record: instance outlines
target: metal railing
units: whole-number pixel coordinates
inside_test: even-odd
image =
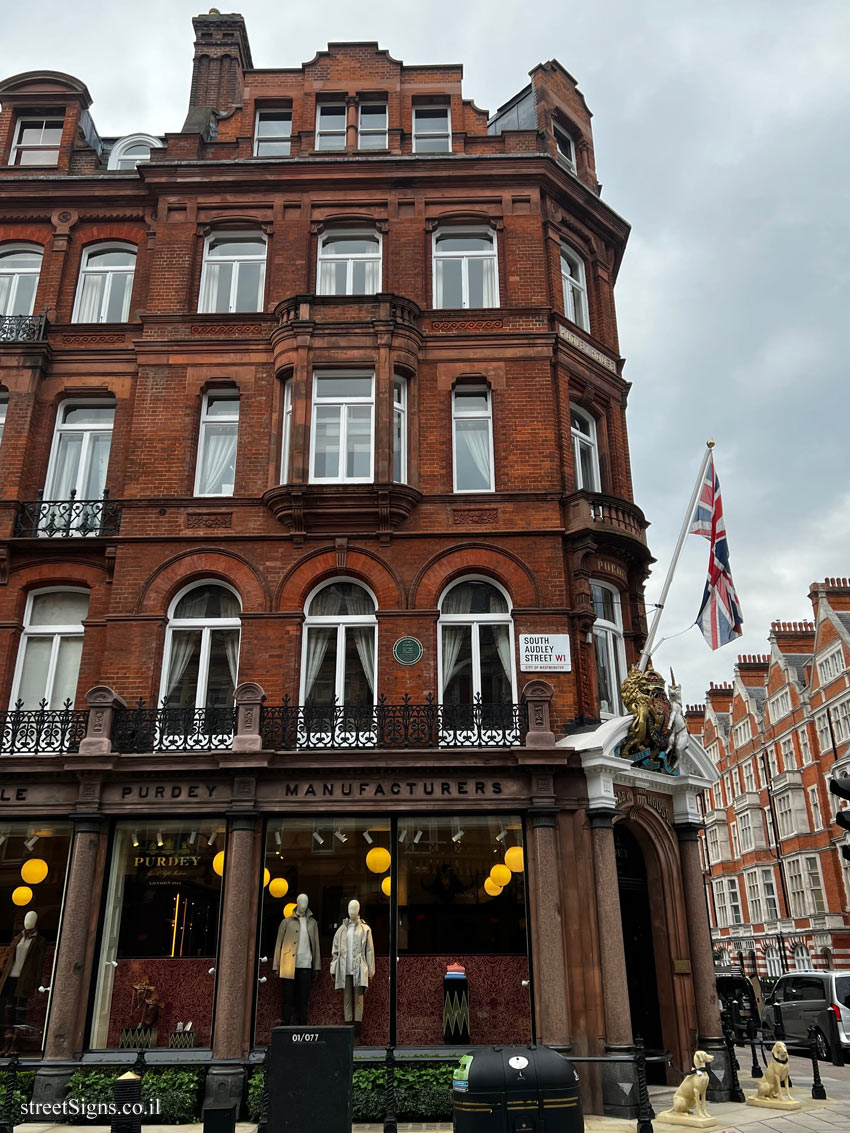
[[[43,340],[46,323],[45,315],[1,315],[0,320],[0,343],[34,342]]]
[[[41,490],[36,501],[22,503],[15,522],[15,535],[19,537],[62,537],[113,536],[119,533],[122,508],[108,499],[108,489],[104,489],[102,500],[77,500],[75,490],[70,491],[68,499],[45,501]]]
[[[478,698],[474,704],[438,704],[430,693],[423,703],[413,703],[408,695],[398,704],[388,704],[382,695],[374,705],[291,705],[286,698],[281,706],[263,706],[260,727],[263,748],[274,750],[329,749],[469,747],[518,746],[524,742],[528,726],[527,706],[523,704],[485,704]]]
[[[88,709],[73,709],[71,700],[66,700],[62,709],[49,709],[45,699],[34,709],[25,709],[20,699],[13,708],[0,713],[0,754],[41,754],[72,753],[78,750],[80,742],[86,735],[89,713]]]
[[[141,698],[134,708],[116,709],[112,728],[112,742],[115,750],[123,754],[165,751],[194,751],[227,750],[231,748],[236,728],[236,706],[217,706],[198,709],[193,707],[169,706],[165,701],[160,708],[147,707]]]

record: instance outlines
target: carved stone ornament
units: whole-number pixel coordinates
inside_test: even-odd
[[[680,735],[683,726],[687,732],[680,704],[672,703],[665,689],[665,681],[650,665],[644,673],[634,665],[620,687],[625,708],[633,717],[627,736],[619,748],[619,756],[646,770],[659,771],[672,775],[679,775],[678,764],[682,748]]]

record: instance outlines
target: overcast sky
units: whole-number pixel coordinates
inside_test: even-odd
[[[701,699],[709,681],[730,679],[737,652],[765,652],[770,621],[809,617],[808,587],[813,580],[850,573],[850,485],[847,454],[850,406],[840,335],[849,322],[850,6],[845,0],[637,0],[529,3],[525,0],[431,0],[426,4],[339,0],[302,4],[247,0],[242,5],[256,67],[298,66],[333,39],[374,40],[408,63],[463,62],[465,95],[490,112],[523,87],[531,66],[555,56],[576,78],[593,112],[597,166],[605,200],[633,226],[617,289],[621,346],[631,387],[629,421],[636,500],[650,519],[649,542],[658,563],[646,595],[652,602],[658,593],[707,438],[713,436],[726,513],[732,569],[744,612],[746,635],[713,655],[695,628],[655,652],[657,668],[673,666],[689,703]],[[88,84],[96,126],[103,135],[179,130],[187,107],[193,40],[191,17],[207,8],[180,0],[148,0],[143,4],[41,0],[35,19],[29,6],[4,4],[0,70],[5,75],[41,67],[71,72]],[[661,637],[681,631],[695,618],[706,574],[708,542],[690,535],[661,627]]]

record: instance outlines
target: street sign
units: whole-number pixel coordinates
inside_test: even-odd
[[[524,634],[519,636],[520,660],[520,671],[525,672],[571,672],[570,634]]]

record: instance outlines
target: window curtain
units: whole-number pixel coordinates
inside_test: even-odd
[[[231,478],[235,473],[235,466],[237,439],[237,425],[225,427],[205,424],[203,467],[200,488],[201,494],[233,494],[233,484]],[[229,488],[229,492],[225,493],[225,488]]]
[[[490,467],[489,423],[488,418],[483,429],[479,426],[479,422],[473,422],[474,427],[470,427],[470,421],[463,422],[463,426],[457,430],[457,438],[459,443],[463,443],[471,457],[474,465],[488,488],[491,482]]]
[[[375,294],[379,291],[380,279],[380,260],[362,262],[363,282],[362,292],[365,294]],[[355,292],[357,291],[356,282],[359,282],[359,272],[355,263]]]
[[[482,281],[483,289],[483,306],[490,307],[496,305],[496,262],[494,257],[483,261],[483,277]]]
[[[170,696],[182,677],[194,650],[201,632],[200,628],[196,630],[171,630],[171,648],[169,670],[165,696]],[[180,618],[202,618],[206,611],[207,595],[204,588],[199,588],[195,591],[190,591],[180,602]]]
[[[355,639],[355,644],[360,661],[364,671],[369,688],[374,697],[375,659],[375,627],[370,626],[366,627],[352,627]]]
[[[70,491],[76,487],[83,442],[82,434],[66,433],[60,436],[57,448],[55,465],[47,495],[49,499],[58,500],[66,500],[70,498]]]
[[[510,636],[509,627],[500,625],[493,626],[493,634],[500,663],[501,663],[507,682],[508,688],[512,688],[511,675],[511,659]]]
[[[308,627],[307,656],[304,692],[305,703],[309,701],[316,678],[320,670],[330,643],[336,632],[332,627]]]
[[[470,626],[443,624],[442,631],[443,694],[448,687],[458,668],[458,660],[464,641],[465,634],[471,633]],[[465,586],[461,584],[455,586],[445,595],[441,604],[441,614],[453,615],[468,613],[470,609],[469,595]]]
[[[91,273],[85,272],[82,276],[80,282],[81,292],[76,321],[86,323],[94,323],[99,321],[105,289],[106,277],[103,273]]]
[[[343,616],[366,617],[374,615],[374,604],[369,595],[360,587],[346,584],[331,585],[316,593],[309,607],[309,616],[338,617]],[[322,627],[308,627],[307,658],[305,680],[305,701],[309,698],[317,676],[320,670],[330,643],[337,629],[332,626]],[[375,630],[373,625],[349,627],[355,632],[355,645],[370,689],[374,694],[375,664]]]
[[[224,639],[226,657],[232,684],[235,691],[237,681],[240,640],[240,635],[238,631],[230,631],[224,634]]]

